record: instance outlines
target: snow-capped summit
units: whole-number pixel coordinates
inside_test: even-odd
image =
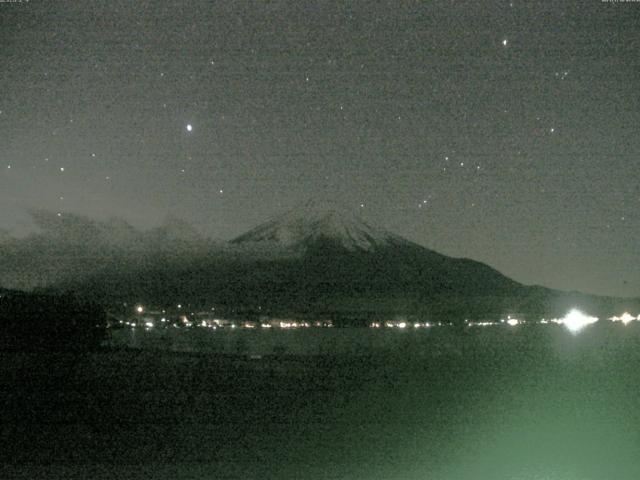
[[[371,251],[388,246],[411,243],[401,237],[395,235],[380,227],[374,226],[361,219],[354,211],[334,202],[324,200],[320,201],[313,199],[255,228],[233,240],[234,243],[257,242],[270,242],[282,247],[304,247],[323,240],[328,240],[348,250],[362,250]]]

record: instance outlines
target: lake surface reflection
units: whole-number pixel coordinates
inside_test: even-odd
[[[41,424],[24,443],[39,446],[29,456],[35,464],[19,470],[40,478],[65,478],[90,473],[93,478],[122,478],[433,479],[451,480],[542,479],[639,479],[640,471],[640,327],[634,323],[627,325],[599,322],[575,334],[558,325],[474,328],[444,327],[430,330],[310,329],[286,331],[124,330],[114,333],[114,342],[139,348],[98,354],[73,372],[74,398],[86,398],[92,408],[75,423]],[[37,461],[38,452],[44,458],[60,458],[60,462],[45,466]],[[85,437],[73,441],[77,428]],[[99,434],[109,423],[118,427]],[[227,357],[216,353],[242,354]]]
[[[304,329],[292,331],[210,331],[170,332],[169,348],[259,355],[282,352],[292,354],[353,355],[372,359],[355,363],[352,371],[333,372],[338,376],[358,375],[357,389],[344,395],[343,402],[321,415],[314,414],[313,395],[309,398],[309,411],[296,418],[285,455],[290,458],[282,475],[295,477],[297,472],[324,478],[564,479],[640,478],[640,329],[636,324],[625,325],[603,322],[587,327],[577,335],[558,325],[474,328],[439,327],[427,330],[353,329]],[[126,341],[143,347],[157,332],[129,332]]]

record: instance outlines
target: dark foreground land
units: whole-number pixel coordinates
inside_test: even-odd
[[[640,325],[594,325],[575,337],[558,326],[449,330],[420,337],[407,334],[405,348],[346,356],[266,357],[262,359],[149,351],[116,350],[85,354],[0,353],[0,479],[36,478],[212,479],[216,478],[349,479],[636,479],[640,477]]]

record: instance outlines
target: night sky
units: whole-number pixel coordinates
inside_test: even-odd
[[[211,237],[230,239],[274,215],[314,197],[333,199],[359,210],[363,217],[441,253],[481,260],[521,282],[603,294],[640,296],[640,3],[616,3],[597,0],[565,1],[316,2],[54,1],[0,4],[0,228],[21,236],[33,229],[27,211],[31,207],[98,218],[122,217],[138,228],[150,228],[170,217],[183,218]]]

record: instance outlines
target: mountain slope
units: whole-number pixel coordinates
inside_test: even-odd
[[[138,302],[160,305],[190,304],[194,308],[216,306],[218,312],[253,314],[301,314],[309,316],[329,315],[335,318],[368,318],[400,314],[413,314],[424,318],[458,320],[477,318],[499,318],[511,312],[535,317],[564,315],[570,307],[581,306],[594,315],[606,316],[640,308],[637,301],[569,293],[522,285],[488,266],[476,261],[445,256],[363,221],[352,212],[335,205],[311,202],[268,221],[224,245],[205,239],[183,222],[176,221],[147,232],[140,232],[113,221],[114,227],[87,219],[71,218],[64,222],[51,217],[45,217],[47,227],[42,233],[20,241],[11,241],[0,246],[0,286],[24,288],[28,285],[71,291],[108,305]]]
[[[433,315],[500,315],[510,303],[519,304],[526,293],[526,288],[484,264],[466,259],[454,259],[428,249],[362,220],[352,212],[334,204],[314,201],[280,215],[231,241],[224,254],[217,256],[206,255],[177,267],[164,265],[108,276],[102,275],[82,286],[94,292],[100,292],[112,301],[123,298],[149,298],[169,304],[173,302],[188,302],[198,305],[214,304],[233,310],[271,312],[297,312],[307,314],[350,314],[365,315],[404,312],[429,312]]]

